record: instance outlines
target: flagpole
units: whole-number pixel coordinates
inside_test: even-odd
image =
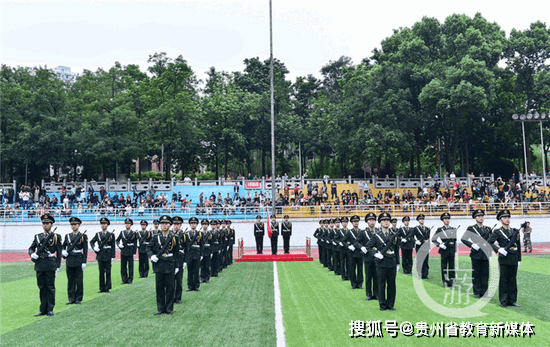
[[[272,214],[275,214],[276,201],[276,197],[275,168],[275,141],[274,118],[274,84],[273,61],[273,46],[272,23],[272,1],[270,0],[269,3],[270,27],[270,84],[271,106],[271,151],[272,173]]]

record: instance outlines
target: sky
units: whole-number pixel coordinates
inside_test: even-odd
[[[147,58],[157,52],[166,52],[168,57],[173,58],[182,55],[199,78],[204,80],[206,72],[213,66],[219,71],[243,71],[245,59],[255,57],[265,60],[270,57],[269,0],[131,1],[77,1],[51,2],[31,0],[23,1],[1,0],[0,11],[1,35],[0,62],[9,66],[46,66],[52,69],[60,65],[70,67],[74,73],[80,73],[85,69],[95,71],[100,67],[107,70],[117,61],[123,65],[138,64],[143,72],[149,66]],[[273,20],[273,57],[280,59],[290,71],[286,79],[293,81],[299,76],[313,75],[319,78],[322,67],[344,55],[351,57],[355,64],[372,55],[373,50],[396,29],[412,26],[424,17],[435,17],[441,22],[454,13],[473,16],[479,11],[488,22],[496,22],[508,35],[512,29],[524,30],[538,20],[545,22],[550,13],[550,1],[535,0],[524,3],[480,0],[447,1],[435,0],[352,1],[272,0]]]

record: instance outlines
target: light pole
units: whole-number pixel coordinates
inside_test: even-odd
[[[524,121],[530,121],[539,122],[541,138],[541,151],[542,163],[543,179],[543,183],[545,194],[546,192],[546,169],[545,164],[544,143],[543,134],[542,121],[548,119],[546,118],[550,116],[545,113],[540,114],[536,111],[532,112],[531,111],[526,114],[528,115],[522,114],[523,115],[513,114],[511,118],[515,121],[522,121],[523,144],[524,148],[524,153],[525,173],[528,178],[527,163],[527,158],[526,151],[527,153],[525,138],[525,134]]]

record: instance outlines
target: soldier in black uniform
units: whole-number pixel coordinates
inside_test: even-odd
[[[352,223],[352,229],[350,229],[345,243],[349,244],[348,248],[350,251],[350,271],[349,275],[352,289],[361,289],[363,281],[363,254],[361,250],[362,244],[360,243],[361,239],[360,233],[361,235],[362,231],[358,228],[360,219],[356,214],[349,219]]]
[[[289,254],[290,240],[290,238],[292,234],[292,224],[289,220],[289,216],[285,214],[284,219],[284,220],[281,224],[281,232],[283,240],[283,246],[284,252],[285,254]]]
[[[186,259],[188,266],[188,291],[200,291],[200,286],[199,269],[200,263],[203,257],[202,252],[203,244],[201,231],[197,229],[199,220],[195,217],[191,217],[189,220],[189,224],[191,228],[186,235]]]
[[[53,310],[55,305],[55,278],[61,265],[62,249],[62,245],[61,236],[51,231],[52,226],[55,220],[50,214],[43,214],[41,218],[44,233],[40,233],[35,235],[32,243],[28,250],[28,253],[35,264],[34,268],[36,275],[40,296],[40,311],[34,316],[41,316],[43,315],[54,316]]]
[[[397,233],[393,233],[389,231],[390,221],[391,217],[389,213],[384,212],[379,215],[378,220],[381,226],[381,230],[373,236],[367,244],[366,249],[376,248],[377,252],[374,254],[378,279],[378,298],[380,310],[395,310],[394,306],[396,294],[396,274],[399,269],[399,258],[398,254],[399,250],[398,239]]]
[[[212,249],[212,235],[208,228],[210,224],[208,219],[203,219],[201,222],[202,229],[201,234],[202,232],[203,252],[203,258],[201,262],[201,266],[200,283],[209,283],[211,272],[210,267],[211,269]]]
[[[256,218],[256,222],[254,224],[254,235],[255,237],[257,254],[263,254],[263,240],[265,232],[264,225],[264,224],[265,223],[261,222],[261,217],[259,214]]]
[[[402,223],[405,225],[399,229],[399,243],[401,250],[402,261],[403,271],[404,274],[412,274],[413,255],[414,243],[414,236],[415,230],[409,226],[410,221],[410,217],[406,216],[402,218]]]
[[[377,250],[367,248],[368,243],[375,235],[378,231],[375,227],[377,216],[372,212],[365,215],[365,222],[368,224],[364,231],[360,232],[358,238],[363,254],[363,258],[365,273],[366,300],[369,301],[378,299],[378,280],[374,256]]]
[[[425,214],[419,214],[416,219],[420,223],[415,229],[414,236],[416,239],[415,243],[416,247],[416,255],[418,259],[418,253],[423,244],[430,241],[430,229],[424,226],[425,218]],[[420,271],[419,276],[423,279],[430,279],[429,274],[429,250],[422,264],[421,273]]]
[[[115,244],[116,246],[114,231],[111,233],[106,230],[111,223],[108,218],[102,216],[100,223],[102,231],[95,234],[90,243],[90,248],[92,248],[96,254],[96,260],[98,261],[99,275],[99,293],[108,292],[112,288],[111,279],[111,271],[113,260],[116,254]]]
[[[278,239],[280,232],[279,228],[279,224],[276,220],[276,215],[272,214],[270,223],[272,231],[272,234],[270,239],[272,255],[276,255],[277,254],[278,244]]]
[[[342,225],[339,231],[340,245],[340,260],[342,280],[344,281],[349,279],[350,268],[348,243],[349,233],[347,226],[349,219],[346,215],[340,219]]]
[[[88,240],[86,235],[79,232],[79,229],[82,222],[78,217],[72,217],[68,220],[71,226],[72,232],[66,235],[62,246],[63,248],[62,254],[66,261],[66,269],[68,281],[68,300],[67,305],[72,304],[80,304],[83,299],[83,272],[86,266],[88,250]]]
[[[329,271],[333,271],[334,267],[333,250],[332,243],[332,239],[333,237],[331,229],[329,225],[330,221],[329,219],[325,219],[324,222],[324,227],[323,238],[325,241],[325,249],[326,253],[327,265]]]
[[[143,220],[139,223],[142,229],[138,234],[139,241],[138,248],[138,269],[140,278],[147,278],[149,270],[149,262],[147,254],[147,248],[150,243],[153,236],[152,232],[147,230],[148,222]]]
[[[174,276],[175,280],[175,285],[174,304],[181,304],[182,295],[183,289],[182,282],[183,280],[184,264],[186,260],[186,255],[184,249],[185,249],[184,244],[185,244],[184,239],[185,234],[183,230],[181,230],[183,223],[183,219],[179,216],[173,216],[172,219],[173,231],[172,231],[174,235],[178,241],[179,246],[179,255],[177,259],[176,265],[179,270]]]
[[[394,233],[398,231],[397,224],[397,220],[396,218],[392,218],[390,222],[391,224],[390,228],[390,232]]]
[[[125,218],[125,230],[121,232],[116,240],[118,246],[121,250],[121,272],[122,284],[130,284],[133,282],[134,272],[134,258],[136,253],[137,247],[137,233],[130,229],[133,224],[133,220],[129,218]]]
[[[333,255],[334,263],[333,267],[335,275],[340,276],[342,275],[342,270],[340,261],[341,259],[341,249],[340,242],[342,241],[340,231],[340,221],[337,217],[331,220],[332,231],[333,241],[332,240],[333,247]]]
[[[221,225],[219,234],[218,239],[219,239],[220,253],[218,267],[218,272],[221,273],[226,266],[225,263],[226,261],[228,241],[228,236],[227,221],[225,220],[221,220]]]
[[[218,227],[219,225],[217,220],[211,220],[210,224],[212,228],[211,231],[212,240],[211,245],[212,256],[211,261],[211,277],[218,277],[218,273],[219,265],[218,266],[219,258],[219,250],[220,246],[219,239],[219,231]]]
[[[492,233],[487,241],[499,256],[498,260],[500,273],[499,284],[499,300],[502,307],[510,306],[521,307],[517,302],[517,272],[520,266],[521,258],[521,247],[519,230],[515,228],[510,228],[510,211],[505,209],[498,212],[497,219],[501,222],[502,227],[497,229]],[[498,243],[498,246],[493,243]]]
[[[457,236],[456,233],[456,229],[450,226],[450,214],[446,212],[439,217],[445,225],[437,229],[435,234],[432,239],[432,240],[439,249],[438,253],[441,255],[441,274],[444,286],[444,287],[449,288],[453,286],[455,281],[455,265],[456,243]]]
[[[235,236],[235,228],[234,230],[231,226],[232,223],[231,220],[227,220],[227,224],[228,228],[230,231],[229,245],[228,254],[229,258],[228,265],[231,265],[233,262],[233,248],[236,241]]]
[[[325,256],[324,251],[324,243],[322,240],[322,226],[323,220],[319,220],[319,226],[312,235],[316,238],[317,238],[317,242],[319,258],[320,265],[324,265],[324,260]]]
[[[171,217],[164,215],[159,218],[161,229],[161,233],[154,236],[151,243],[148,248],[148,254],[153,264],[153,270],[155,274],[156,299],[157,303],[157,311],[154,315],[159,315],[163,313],[173,315],[175,274],[180,271],[177,265],[179,254],[179,250],[180,246],[176,237],[170,230],[172,223]]]
[[[488,288],[489,270],[489,260],[482,248],[487,246],[487,241],[492,231],[487,227],[483,225],[485,213],[482,209],[477,209],[472,214],[473,219],[475,219],[476,224],[469,226],[461,239],[462,243],[471,248],[470,256],[473,270],[472,276],[473,292],[476,298],[482,297],[486,292]]]
[[[158,219],[154,219],[153,222],[153,232],[152,230],[153,236],[156,235],[157,235],[161,233],[161,230],[159,228],[160,224]]]

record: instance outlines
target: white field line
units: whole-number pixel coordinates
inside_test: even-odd
[[[283,322],[283,318],[281,302],[281,295],[280,291],[278,275],[277,266],[277,262],[273,261],[274,285],[274,291],[275,313],[275,323],[276,333],[277,347],[286,347],[286,342],[285,331]]]

